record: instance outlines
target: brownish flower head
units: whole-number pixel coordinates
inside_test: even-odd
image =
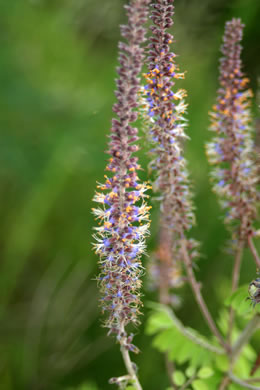
[[[244,240],[254,233],[253,223],[256,217],[257,203],[256,183],[257,179],[257,174],[255,165],[253,162],[253,147],[250,109],[249,109],[252,92],[246,88],[248,80],[244,75],[241,69],[241,44],[243,25],[239,19],[233,19],[226,23],[225,32],[221,49],[223,56],[220,60],[220,87],[218,91],[217,103],[210,114],[211,118],[211,125],[210,129],[216,133],[215,137],[207,146],[207,151],[209,162],[215,166],[212,175],[214,186],[213,188],[219,197],[222,207],[226,210],[225,222],[231,229],[235,245],[238,238]]]
[[[174,88],[176,79],[184,79],[184,73],[180,73],[175,60],[176,55],[170,50],[173,37],[167,30],[173,25],[172,17],[174,13],[173,0],[156,0],[151,5],[152,9],[151,18],[153,22],[149,46],[149,55],[147,61],[149,71],[145,76],[147,83],[145,90],[147,114],[150,119],[149,133],[153,147],[152,151],[153,159],[150,165],[155,174],[154,189],[159,195],[161,207],[161,215],[160,222],[162,231],[168,230],[167,239],[167,244],[162,243],[162,238],[167,236],[161,233],[160,249],[157,253],[168,251],[167,262],[162,255],[154,257],[159,260],[152,265],[152,273],[159,276],[155,279],[168,287],[175,286],[180,283],[180,267],[176,264],[180,259],[180,241],[195,223],[193,208],[192,196],[186,164],[183,154],[183,142],[187,137],[184,130],[187,125],[187,121],[184,116],[187,105],[184,100],[187,91]],[[187,248],[193,245],[194,241],[187,243]]]
[[[143,58],[143,50],[140,45],[145,41],[145,30],[143,26],[147,18],[147,8],[148,0],[132,0],[126,8],[128,19],[128,25],[121,26],[121,32],[127,43],[119,42],[119,61],[120,65],[117,69],[119,77],[116,81],[117,87],[116,95],[117,101],[113,108],[118,118],[113,119],[108,152],[111,156],[106,169],[110,172],[109,176],[105,176],[106,181],[98,187],[103,191],[96,193],[94,200],[102,204],[100,208],[94,209],[94,213],[100,221],[95,238],[97,242],[95,246],[100,258],[101,273],[99,277],[99,283],[102,295],[101,302],[103,310],[108,312],[108,318],[105,324],[121,343],[123,339],[125,346],[128,350],[138,351],[131,342],[132,337],[126,337],[124,329],[129,322],[138,323],[139,308],[141,304],[139,291],[141,285],[140,276],[142,272],[141,256],[145,249],[145,237],[148,233],[149,221],[148,212],[149,208],[144,201],[147,184],[140,183],[137,173],[139,166],[137,157],[133,155],[138,149],[136,142],[138,138],[138,130],[130,124],[136,121],[137,93],[140,89],[138,76],[141,70]]]

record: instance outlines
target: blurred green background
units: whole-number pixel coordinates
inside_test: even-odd
[[[97,273],[97,259],[91,248],[93,220],[90,210],[97,180],[102,181],[106,159],[105,151],[112,117],[112,110],[119,27],[125,20],[122,0],[0,0],[0,180],[0,249],[0,389],[7,390],[73,389],[90,390],[113,388],[108,384],[108,378],[125,373],[117,345],[106,336],[106,330],[102,328],[97,304],[98,294],[94,278]],[[187,70],[186,80],[177,85],[188,89],[189,123],[188,133],[191,139],[186,148],[194,188],[198,223],[192,234],[202,242],[203,257],[199,262],[198,276],[203,282],[203,290],[214,317],[229,291],[232,258],[224,252],[228,235],[223,226],[215,196],[211,193],[208,178],[208,167],[203,146],[211,135],[208,131],[208,111],[213,103],[217,86],[219,49],[225,21],[233,16],[240,17],[246,25],[243,43],[244,70],[251,79],[251,86],[257,94],[257,79],[260,74],[260,0],[175,0],[174,48],[183,71]],[[164,389],[167,385],[163,357],[150,346],[150,337],[144,336],[144,325],[137,331],[136,342],[143,352],[136,359],[144,388],[152,390]],[[178,313],[183,322],[207,334],[207,329],[194,302],[190,289],[186,286],[180,292],[184,302]],[[246,251],[242,271],[241,283],[248,283],[255,278],[255,267],[250,254]],[[149,240],[149,252],[156,246],[158,205],[154,204],[153,211],[152,234]],[[147,163],[147,158],[143,150],[139,154],[143,168]],[[157,298],[146,290],[143,302]],[[253,338],[256,348],[260,349],[260,333]],[[256,119],[259,114],[255,100],[252,109]]]

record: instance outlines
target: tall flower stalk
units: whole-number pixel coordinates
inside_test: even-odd
[[[151,4],[153,10],[151,16],[153,23],[151,27],[152,34],[150,38],[148,64],[149,72],[145,75],[147,82],[146,91],[148,106],[148,115],[151,119],[150,136],[153,146],[152,153],[154,157],[150,165],[155,174],[154,191],[158,193],[161,206],[161,226],[168,231],[161,234],[161,238],[166,238],[168,247],[170,242],[171,251],[170,255],[171,261],[162,261],[160,266],[164,279],[163,283],[165,289],[171,287],[172,281],[168,278],[174,273],[169,269],[180,261],[180,240],[184,238],[185,234],[193,225],[195,221],[187,170],[182,148],[183,141],[187,138],[184,130],[188,122],[184,117],[187,105],[183,102],[187,92],[181,88],[173,92],[174,80],[184,78],[184,73],[180,73],[174,59],[176,55],[169,49],[174,37],[167,31],[172,25],[173,8],[173,0],[159,0]],[[165,263],[168,263],[168,277],[165,277]],[[187,240],[187,246],[193,246],[193,242]],[[165,245],[161,242],[160,247],[165,249]],[[159,257],[169,259],[168,255]]]
[[[164,289],[163,298],[163,303],[167,302],[169,291],[172,285],[169,277],[172,273],[172,267],[176,264],[184,264],[188,278],[196,300],[209,327],[227,352],[229,348],[218,330],[203,298],[199,284],[196,279],[193,269],[193,257],[197,256],[197,250],[198,244],[195,240],[187,238],[187,233],[195,223],[194,209],[187,170],[186,161],[183,156],[183,143],[187,137],[184,130],[188,122],[184,116],[187,106],[184,100],[187,91],[180,89],[174,91],[174,79],[184,79],[184,73],[180,73],[175,61],[176,56],[170,49],[173,38],[168,30],[173,24],[172,18],[174,11],[173,0],[157,0],[152,3],[153,10],[151,17],[153,24],[151,28],[152,34],[150,38],[148,63],[149,71],[145,76],[147,80],[146,93],[148,105],[147,114],[150,118],[150,132],[153,148],[154,159],[150,164],[155,173],[154,190],[158,193],[161,206],[161,227],[171,233],[170,241],[171,249],[171,263],[167,255],[167,264],[163,262],[158,264],[158,270],[159,278]],[[164,270],[168,267],[168,273]],[[166,273],[168,277],[164,278]]]
[[[221,51],[223,56],[220,60],[220,73],[219,77],[220,87],[218,91],[217,102],[210,113],[211,121],[210,130],[216,134],[212,141],[207,144],[207,153],[209,161],[214,167],[211,173],[214,185],[213,189],[219,198],[220,204],[225,212],[224,222],[232,234],[232,240],[235,256],[232,280],[232,293],[238,288],[244,246],[248,243],[259,268],[260,262],[251,238],[256,234],[253,224],[257,214],[257,193],[256,189],[257,177],[257,168],[253,159],[254,151],[254,146],[252,138],[252,133],[250,109],[251,90],[247,88],[248,79],[244,77],[242,70],[241,53],[242,47],[240,43],[242,39],[243,25],[240,19],[234,18],[226,23]],[[234,311],[230,308],[229,335],[230,338],[234,317]]]
[[[256,190],[257,174],[256,167],[253,160],[253,152],[254,146],[252,138],[252,133],[250,107],[250,100],[252,96],[251,90],[247,88],[248,80],[242,72],[241,53],[242,48],[240,44],[244,26],[239,19],[234,18],[226,24],[221,50],[223,55],[220,61],[220,74],[219,78],[220,86],[218,93],[217,102],[210,114],[211,120],[210,130],[217,134],[207,146],[208,161],[215,166],[211,173],[214,184],[213,189],[218,196],[222,207],[226,212],[224,221],[231,231],[235,247],[239,241],[245,242],[256,233],[253,225],[257,212],[257,194]]]
[[[112,379],[112,383],[124,384],[131,380],[136,389],[140,390],[141,387],[129,356],[129,351],[138,352],[138,348],[132,344],[133,335],[126,332],[126,326],[130,323],[137,325],[141,306],[140,293],[141,282],[140,278],[143,268],[141,262],[141,257],[145,249],[145,237],[148,233],[149,225],[149,208],[145,201],[147,184],[140,182],[136,171],[141,168],[138,163],[138,159],[134,154],[138,149],[136,143],[138,139],[138,129],[131,125],[137,118],[137,94],[140,88],[138,76],[142,68],[143,52],[141,45],[145,40],[145,32],[144,25],[147,19],[147,5],[150,0],[131,0],[129,5],[125,6],[129,24],[121,26],[121,34],[126,42],[119,42],[119,66],[117,70],[119,76],[116,81],[117,89],[115,93],[117,101],[112,107],[118,118],[113,118],[108,152],[110,157],[106,170],[110,173],[105,179],[105,183],[98,186],[99,190],[93,200],[100,203],[101,207],[94,209],[94,213],[99,221],[95,236],[96,242],[95,247],[100,259],[99,263],[101,271],[98,280],[102,296],[101,301],[102,310],[108,314],[105,324],[109,329],[109,334],[115,334],[117,340],[120,344],[123,357],[128,372],[127,376]]]

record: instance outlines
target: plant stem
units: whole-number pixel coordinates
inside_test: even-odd
[[[142,387],[139,381],[135,371],[134,366],[132,362],[130,357],[129,352],[126,348],[125,345],[126,340],[126,336],[122,337],[120,342],[121,346],[121,351],[125,366],[129,376],[130,380],[133,381],[133,386],[135,386],[136,390],[142,390]],[[120,328],[121,332],[120,333],[122,334],[126,334],[125,329],[124,323],[122,323]]]
[[[133,382],[133,386],[135,386],[136,390],[142,390],[142,387],[136,375],[135,368],[134,370],[133,364],[130,358],[129,352],[125,347],[125,346],[121,344],[121,351],[125,365],[126,368],[129,375],[129,376]]]
[[[185,390],[191,383],[192,385],[192,383],[197,377],[197,373],[195,373],[192,377],[187,380],[179,389],[180,390]]]
[[[241,265],[243,252],[244,246],[244,242],[242,241],[239,242],[238,247],[236,254],[233,272],[232,281],[232,292],[234,292],[237,288],[239,282],[240,272]]]
[[[244,247],[244,242],[240,241],[238,245],[238,247],[235,258],[233,271],[232,278],[232,286],[231,293],[235,292],[238,286],[239,282],[240,272],[242,260],[243,251]],[[228,325],[229,323],[228,330],[227,339],[229,343],[231,342],[231,338],[233,325],[235,312],[233,308],[231,307],[230,306],[229,316],[229,320]]]
[[[252,385],[246,381],[241,379],[237,377],[231,372],[228,373],[230,379],[235,383],[246,389],[256,390],[260,390],[260,387]]]
[[[217,328],[205,302],[200,290],[200,286],[196,279],[195,275],[193,271],[192,264],[191,260],[187,251],[185,239],[181,239],[181,247],[182,255],[186,270],[189,282],[194,293],[195,298],[202,313],[210,329],[219,341],[219,342],[229,355],[231,351],[230,347],[225,341]]]
[[[230,380],[229,376],[225,376],[220,384],[219,389],[217,390],[225,390],[228,385],[229,385],[230,381]]]
[[[253,383],[260,382],[260,377],[256,377],[254,378],[250,378],[245,381],[248,383]]]
[[[164,309],[166,309],[168,314],[172,319],[174,325],[183,335],[194,343],[200,346],[205,349],[217,354],[221,355],[225,353],[225,350],[216,346],[211,344],[205,340],[196,335],[183,325],[181,321],[178,319],[173,311],[167,308]]]
[[[170,299],[169,288],[170,288],[169,281],[169,271],[171,267],[173,261],[172,256],[172,243],[173,233],[171,229],[166,229],[162,220],[161,225],[159,239],[159,248],[158,252],[159,262],[159,299],[160,303],[168,307],[170,303]],[[168,354],[166,351],[165,356],[165,364],[170,384],[174,390],[179,390],[173,380],[173,375],[175,368],[173,363],[168,358]]]
[[[258,254],[257,250],[254,244],[252,237],[250,236],[248,239],[248,244],[254,258],[256,264],[259,269],[260,269],[260,258]]]
[[[233,365],[238,357],[239,357],[240,352],[243,347],[249,340],[252,335],[256,329],[260,327],[260,315],[256,314],[247,325],[237,340],[232,348],[231,359]]]
[[[165,363],[169,380],[170,384],[174,390],[178,390],[178,388],[174,382],[173,379],[173,374],[175,370],[174,363],[169,360],[168,358],[168,354],[166,352],[165,354]]]

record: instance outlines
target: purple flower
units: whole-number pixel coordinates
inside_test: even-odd
[[[140,259],[145,247],[144,238],[148,234],[149,222],[149,208],[143,199],[148,196],[145,193],[148,187],[146,183],[140,183],[137,172],[140,168],[137,157],[133,155],[139,148],[136,144],[138,131],[132,124],[137,118],[137,94],[140,87],[138,76],[141,70],[143,58],[143,50],[141,46],[145,39],[145,30],[143,26],[147,19],[147,8],[148,0],[132,0],[129,5],[125,6],[128,18],[128,25],[121,26],[121,33],[126,42],[119,42],[119,61],[116,97],[118,101],[113,105],[113,110],[118,116],[112,120],[112,126],[108,151],[110,158],[106,170],[110,172],[109,176],[105,176],[105,183],[98,186],[101,192],[97,192],[94,198],[102,207],[92,210],[99,221],[99,225],[94,236],[96,241],[95,246],[96,252],[100,257],[100,265],[101,273],[99,278],[99,284],[102,296],[107,299],[100,298],[103,310],[108,312],[108,317],[105,323],[106,327],[110,328],[110,333],[115,333],[122,343],[121,332],[129,322],[138,323],[139,307],[141,303],[139,290],[141,285],[140,277],[142,268]]]
[[[248,81],[244,76],[241,70],[241,61],[240,57],[242,48],[240,44],[242,37],[243,25],[240,20],[235,18],[226,23],[222,46],[221,49],[223,56],[220,60],[220,75],[219,77],[220,87],[218,91],[217,102],[210,114],[211,118],[211,125],[210,129],[217,134],[211,143],[207,143],[207,153],[209,162],[215,166],[212,172],[212,177],[215,183],[213,188],[219,197],[221,205],[225,210],[225,222],[232,231],[234,243],[238,239],[244,240],[254,233],[253,222],[256,216],[256,208],[257,199],[256,188],[257,174],[252,159],[253,152],[252,131],[250,124],[251,119],[249,109],[249,101],[252,96],[252,92],[246,88]],[[225,167],[221,180],[219,182],[219,172]]]
[[[164,288],[170,287],[175,284],[173,277],[179,284],[179,274],[180,268],[177,264],[179,257],[180,240],[184,238],[187,231],[191,228],[195,221],[193,210],[192,197],[186,165],[186,161],[183,157],[183,142],[187,137],[184,131],[187,123],[184,117],[187,106],[184,101],[187,92],[183,89],[173,90],[175,84],[174,80],[184,78],[184,73],[180,73],[175,60],[176,55],[171,50],[170,46],[174,37],[167,31],[173,24],[172,17],[174,13],[173,0],[158,0],[151,3],[152,11],[151,17],[153,24],[151,28],[151,34],[149,47],[149,56],[147,62],[149,71],[145,76],[148,88],[144,90],[144,97],[149,96],[148,106],[154,114],[152,120],[146,120],[149,127],[150,139],[153,146],[151,153],[154,157],[150,165],[154,172],[155,178],[153,189],[158,193],[161,204],[161,216],[160,220],[161,226],[160,247],[155,257],[160,259],[158,271],[161,277],[157,279],[157,284],[164,284]],[[167,243],[162,241],[166,239]]]

